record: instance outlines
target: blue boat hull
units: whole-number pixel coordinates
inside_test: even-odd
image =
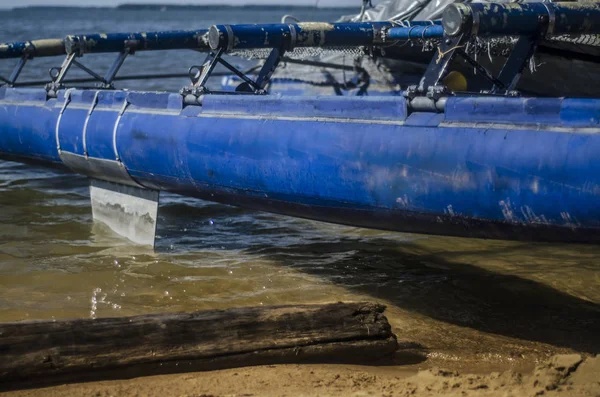
[[[404,97],[205,96],[202,106],[185,106],[178,94],[111,91],[74,90],[47,101],[44,89],[0,89],[0,158],[63,164],[74,171],[101,179],[277,213],[343,224],[407,232],[504,239],[552,241],[593,242],[600,241],[600,100],[587,99],[480,97],[449,97],[444,113],[410,112]]]

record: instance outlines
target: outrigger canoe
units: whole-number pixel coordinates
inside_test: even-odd
[[[515,90],[521,74],[542,40],[600,34],[600,11],[597,3],[539,3],[477,3],[448,5],[440,22],[417,22],[402,27],[392,22],[302,23],[266,25],[216,25],[207,30],[147,33],[69,36],[65,39],[12,43],[0,46],[0,58],[18,58],[18,65],[0,90],[0,158],[56,166],[89,176],[93,219],[107,223],[112,229],[138,243],[153,245],[160,190],[280,214],[348,225],[405,232],[500,239],[579,242],[600,242],[600,98],[528,97]],[[322,96],[280,95],[268,90],[270,78],[284,56],[301,47],[338,48],[366,48],[365,52],[429,40],[437,46],[425,73],[415,86],[405,87],[399,95]],[[191,85],[176,93],[116,90],[112,84],[123,61],[134,52],[177,48],[209,51],[205,64],[190,69]],[[497,37],[513,37],[512,49],[498,75],[492,74],[465,50],[469,42]],[[117,52],[117,61],[105,76],[89,71],[100,87],[82,89],[66,77],[71,67],[84,67],[78,59],[90,52]],[[19,87],[18,74],[31,56],[66,56],[62,66],[51,71],[52,81],[43,88]],[[270,49],[270,54],[256,75],[245,74],[224,60],[222,55],[243,49]],[[236,90],[214,91],[206,85],[217,64],[225,66],[241,80]],[[452,70],[458,58],[468,61],[489,83],[488,90],[465,91],[470,77]]]

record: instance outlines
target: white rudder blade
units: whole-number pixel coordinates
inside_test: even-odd
[[[105,224],[116,233],[127,238],[136,244],[154,246],[157,220],[159,197],[159,191],[146,189],[94,179],[91,178],[90,191],[93,219]]]

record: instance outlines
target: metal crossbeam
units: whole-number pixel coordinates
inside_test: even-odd
[[[501,86],[496,85],[491,92],[495,93],[504,92],[504,93],[509,92],[515,89],[525,67],[534,53],[538,40],[536,37],[521,36],[518,40],[509,58],[506,62],[499,75],[498,79],[501,84]]]
[[[90,76],[94,77],[96,81],[105,82],[104,78],[95,72],[76,60],[73,60],[73,64],[90,75]]]
[[[130,54],[131,50],[127,49],[118,55],[114,62],[110,68],[107,72],[103,80],[106,86],[110,86],[114,79],[124,62],[128,55]]]
[[[10,87],[14,86],[24,67],[29,59],[29,57],[25,55],[25,56],[21,57],[15,66],[9,78],[6,78],[2,76],[0,76],[0,81],[2,81]]]
[[[60,68],[52,68],[50,71],[52,82],[48,84],[47,89],[51,96],[55,95],[58,90],[64,87],[66,80],[66,76],[71,67],[74,65],[87,73],[94,78],[92,81],[98,81],[102,84],[98,88],[111,88],[118,72],[131,51],[127,49],[119,54],[109,69],[103,77],[76,60],[77,53],[69,53]]]
[[[193,66],[190,70],[190,77],[192,81],[192,86],[182,89],[182,95],[192,95],[198,97],[204,94],[266,94],[265,88],[274,72],[281,61],[289,45],[291,36],[284,34],[283,36],[285,40],[280,44],[280,48],[273,48],[270,54],[261,68],[256,79],[252,80],[247,74],[241,71],[222,58],[225,52],[225,48],[219,48],[209,53],[204,63],[200,66]],[[209,78],[212,75],[217,64],[220,64],[244,81],[236,88],[235,92],[210,91],[206,86]]]

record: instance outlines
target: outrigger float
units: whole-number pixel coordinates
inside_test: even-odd
[[[582,242],[600,242],[600,98],[528,97],[517,91],[519,78],[542,42],[600,34],[600,4],[596,3],[477,3],[448,5],[440,21],[317,23],[258,25],[216,25],[207,30],[129,34],[71,36],[61,39],[0,45],[0,58],[16,58],[19,62],[0,90],[0,157],[10,160],[58,165],[89,177],[93,217],[137,243],[153,245],[160,190],[212,201],[327,222],[396,231],[500,239]],[[383,53],[410,43],[420,45],[434,45],[430,63],[421,79],[397,95],[319,96],[274,94],[268,85],[280,61],[299,48],[360,48],[367,54]],[[176,93],[139,92],[114,89],[113,84],[126,57],[137,51],[169,50],[183,48],[209,52],[203,65],[190,68],[191,85]],[[30,58],[65,55],[62,65],[51,70],[52,81],[44,87],[30,88],[17,77]],[[468,52],[468,47],[502,38],[509,46],[501,72],[493,74]],[[237,51],[270,50],[258,73],[243,73],[224,59],[223,55]],[[116,62],[103,77],[79,61],[86,53],[117,52]],[[214,91],[207,82],[219,63],[240,79],[235,90]],[[488,88],[467,92],[471,77],[454,71],[458,59],[468,63],[479,79],[484,78]],[[85,82],[66,78],[71,67],[81,68],[100,84],[92,89],[73,86]]]

